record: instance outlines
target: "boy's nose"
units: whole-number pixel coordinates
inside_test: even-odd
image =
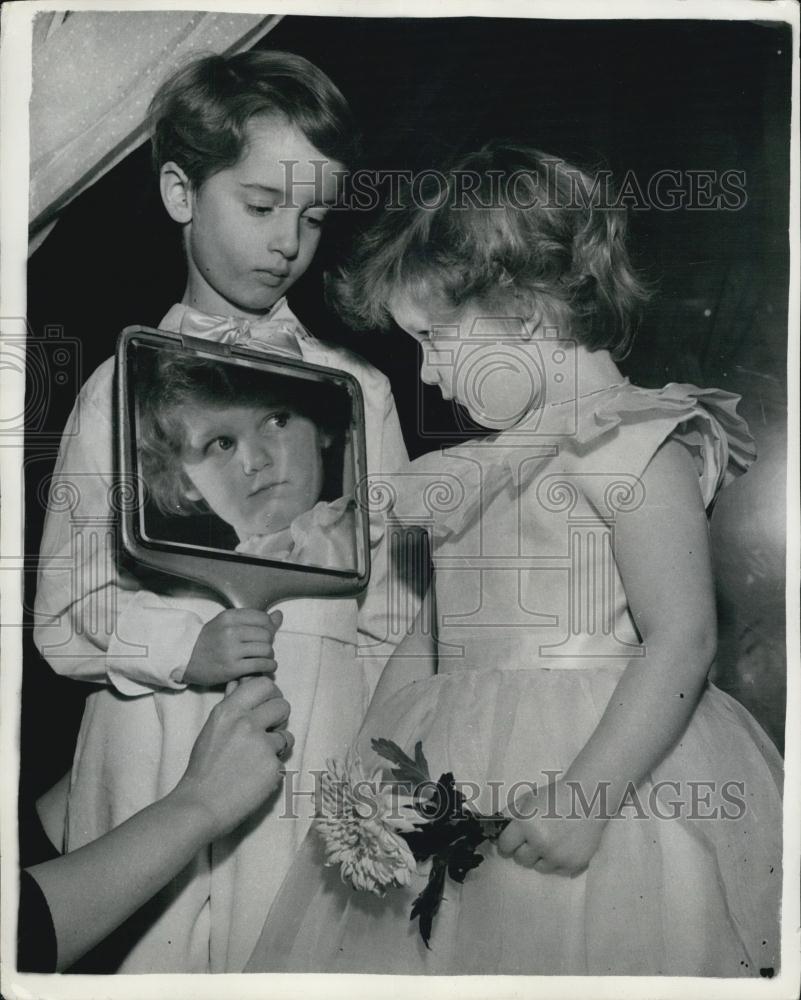
[[[284,258],[292,259],[297,256],[299,248],[299,226],[300,222],[299,215],[291,209],[275,212],[275,224],[272,229],[269,244],[269,249],[280,253]]]

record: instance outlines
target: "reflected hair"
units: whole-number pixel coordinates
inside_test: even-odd
[[[136,372],[138,428],[137,443],[141,470],[151,500],[162,514],[188,516],[209,511],[205,501],[193,501],[186,495],[192,484],[181,467],[181,455],[187,443],[187,424],[182,409],[188,406],[233,407],[279,407],[310,420],[332,437],[332,446],[323,450],[324,482],[336,496],[341,485],[341,462],[344,445],[344,432],[350,421],[350,399],[343,390],[321,383],[298,399],[297,380],[241,365],[220,362],[175,351],[147,351],[139,359]]]
[[[237,163],[246,151],[249,122],[256,116],[279,116],[299,129],[310,143],[326,157],[352,168],[358,155],[359,140],[349,105],[340,91],[325,73],[303,57],[289,52],[252,50],[230,56],[216,55],[194,60],[170,76],[158,89],[149,107],[148,115],[152,137],[152,160],[157,173],[165,162],[174,161],[184,170],[193,186],[197,187],[214,174]]]
[[[359,328],[387,328],[390,322],[389,304],[395,295],[406,295],[446,322],[470,303],[487,309],[489,314],[519,317],[539,323],[546,317],[557,322],[559,329],[591,350],[607,349],[619,360],[631,349],[641,310],[650,295],[645,282],[634,272],[625,243],[626,210],[614,204],[614,194],[590,173],[533,148],[496,140],[405,189],[395,206],[384,211],[375,224],[360,236],[350,260],[327,282],[328,299],[350,325]]]

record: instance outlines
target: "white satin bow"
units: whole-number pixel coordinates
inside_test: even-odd
[[[283,301],[267,317],[257,320],[209,315],[185,305],[180,324],[180,333],[221,343],[242,345],[252,349],[298,357],[303,356],[298,343],[299,338],[305,336],[305,330],[286,305]]]

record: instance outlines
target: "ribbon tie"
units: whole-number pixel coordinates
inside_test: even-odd
[[[266,317],[257,320],[209,315],[184,305],[178,333],[226,344],[234,344],[270,353],[277,353],[294,357],[303,357],[298,340],[308,336],[305,330],[286,304],[285,300],[281,300]]]

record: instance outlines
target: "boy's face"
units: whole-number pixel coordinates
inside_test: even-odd
[[[256,534],[272,534],[287,528],[294,519],[317,504],[323,487],[322,448],[329,443],[326,434],[311,420],[282,405],[186,406],[181,408],[181,417],[186,429],[186,439],[181,455],[182,468],[195,489],[188,494],[191,499],[203,499],[214,512],[234,528],[241,539]]]
[[[248,126],[248,143],[238,163],[211,176],[197,189],[191,192],[191,220],[186,227],[188,272],[187,303],[211,314],[257,316],[270,309],[306,271],[318,246],[323,221],[337,194],[336,172],[344,169],[341,164],[329,160],[311,145],[300,130],[281,117],[253,117]]]

